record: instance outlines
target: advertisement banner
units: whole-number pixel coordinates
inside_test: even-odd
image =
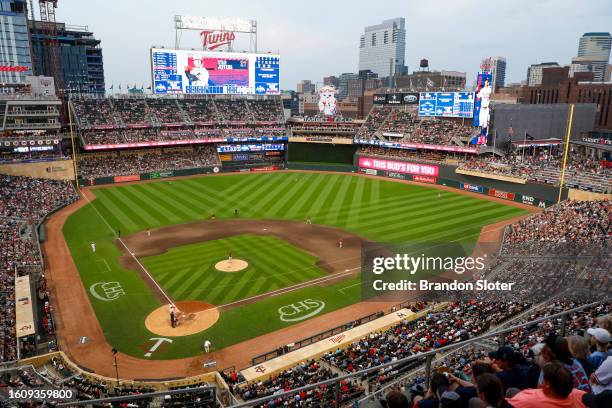
[[[182,145],[197,144],[218,143],[226,140],[222,138],[211,138],[209,139],[178,140],[158,141],[143,142],[129,143],[113,144],[91,145],[85,145],[83,149],[88,150],[122,149],[125,149],[140,147],[152,147],[165,146]]]
[[[233,156],[231,155],[233,154],[219,154],[219,157],[220,161],[232,161]]]
[[[158,94],[245,94],[276,95],[280,94],[279,77],[279,66],[280,56],[272,54],[261,54],[192,50],[176,50],[151,48],[151,64],[154,92]]]
[[[467,191],[483,194],[484,192],[484,187],[477,185],[465,183],[460,183],[460,188]]]
[[[232,152],[252,152],[263,151],[284,150],[285,146],[284,144],[240,144],[236,145],[217,145],[217,152],[221,153]]]
[[[387,99],[387,98],[386,94],[374,94],[373,97],[373,104],[385,104]]]
[[[358,165],[360,168],[391,171],[406,174],[431,176],[438,176],[439,171],[439,167],[434,165],[413,163],[396,161],[381,159],[362,157],[360,157]]]
[[[424,176],[415,175],[414,177],[413,175],[413,181],[417,182],[433,184],[436,184],[437,180],[437,178],[436,177]]]
[[[475,98],[473,109],[473,125],[476,127],[482,127],[487,128],[488,126],[490,116],[489,111],[490,97],[492,93],[492,89],[491,85],[492,81],[492,74],[489,72],[479,72],[477,78]]]
[[[402,103],[403,97],[402,99],[402,94],[397,93],[393,93],[391,94],[387,94],[387,103],[389,104],[398,105]]]
[[[507,200],[515,201],[515,193],[507,192],[494,189],[489,189],[488,194],[490,196]]]
[[[126,182],[133,181],[140,181],[140,177],[139,173],[134,175],[116,176],[113,179],[115,184],[116,183]]]
[[[268,166],[264,167],[252,168],[250,170],[251,172],[270,171],[279,170],[279,167],[277,166]]]
[[[414,105],[419,103],[419,98],[420,94],[417,92],[412,92],[408,93],[404,93],[402,98],[403,104],[408,105]]]
[[[172,171],[166,171],[164,172],[152,172],[149,174],[149,178],[152,179],[165,178],[174,176],[174,172]]]

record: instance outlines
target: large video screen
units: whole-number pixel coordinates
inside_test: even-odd
[[[426,116],[437,117],[451,117],[472,118],[474,107],[474,93],[470,92],[420,92],[418,114],[422,117]]]
[[[158,94],[242,94],[275,95],[280,94],[279,77],[280,55],[225,52],[213,52],[193,50],[174,50],[151,48],[151,62],[153,86],[154,92]]]

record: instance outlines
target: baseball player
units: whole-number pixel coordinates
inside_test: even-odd
[[[230,251],[228,255],[228,263],[231,263],[232,261],[232,252]]]
[[[312,222],[310,216],[308,216],[307,215],[306,224],[312,224]]]
[[[201,55],[194,55],[192,59],[192,66],[185,67],[185,75],[188,79],[189,85],[194,86],[209,86],[209,73],[207,69],[204,65],[203,59]]]
[[[211,342],[209,340],[205,340],[203,344],[203,346],[205,353],[209,353],[210,352]]]
[[[94,254],[96,251],[96,246],[95,242],[91,242],[91,249]]]
[[[492,89],[489,83],[489,79],[486,79],[484,85],[480,90],[477,95],[481,102],[479,116],[479,125],[483,128],[488,128],[489,120],[490,116],[489,110],[490,100]]]
[[[150,237],[151,235],[150,229],[147,228],[146,231],[147,236]]]
[[[343,248],[343,241],[341,240],[338,241],[338,246],[339,248]]]

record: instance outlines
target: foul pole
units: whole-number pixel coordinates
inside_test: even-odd
[[[565,148],[562,167],[559,186],[558,199],[557,203],[561,202],[562,191],[564,182],[565,172],[566,167],[569,148],[569,143],[571,132],[573,120],[574,104],[570,104],[567,125],[565,143]]]

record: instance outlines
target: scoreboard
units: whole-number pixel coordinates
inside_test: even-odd
[[[449,117],[472,118],[474,107],[474,92],[424,92],[420,94],[418,112],[419,116],[424,117]]]

